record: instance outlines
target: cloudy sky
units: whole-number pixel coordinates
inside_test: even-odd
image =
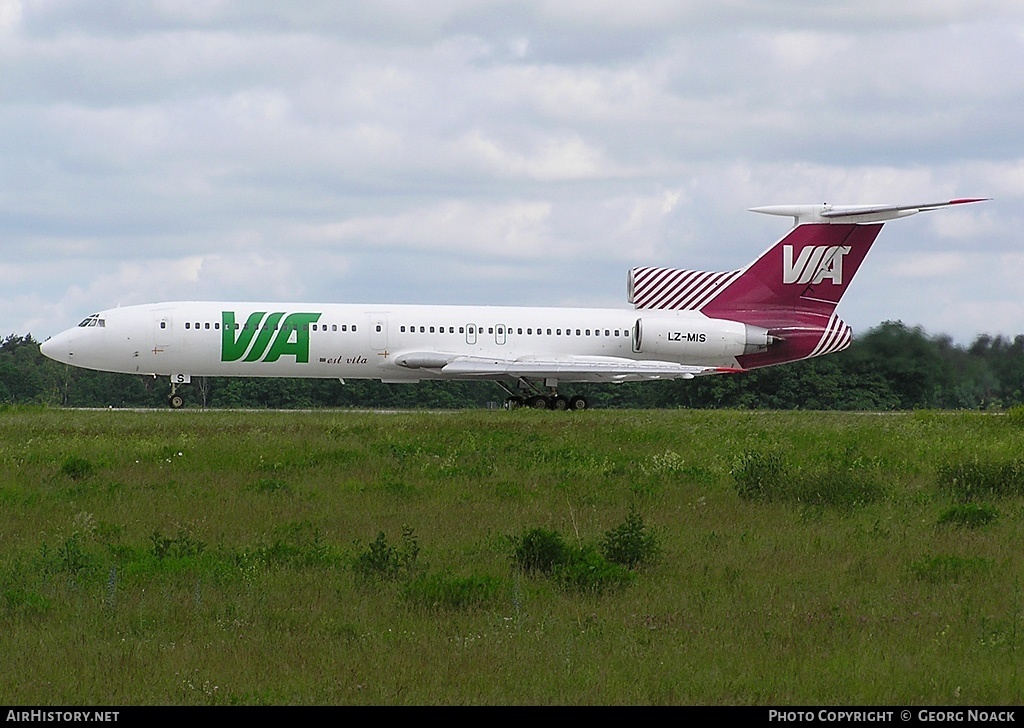
[[[1021,0],[518,0],[291,0],[0,0],[0,335],[30,333],[40,341],[103,307],[176,299],[624,306],[626,270],[638,264],[728,271],[743,265],[786,232],[789,221],[746,212],[752,206],[790,203],[920,203],[966,196],[992,197],[993,201],[888,223],[839,311],[857,331],[894,319],[969,343],[977,334],[1024,334],[1024,8]]]

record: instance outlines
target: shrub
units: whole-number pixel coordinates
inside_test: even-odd
[[[88,567],[89,559],[81,545],[78,534],[71,535],[58,550],[58,555],[63,570],[69,573],[75,574]]]
[[[745,500],[770,501],[782,497],[788,476],[788,469],[781,455],[773,452],[755,451],[748,451],[741,456],[732,470],[732,474],[739,497]]]
[[[447,575],[435,574],[421,576],[408,582],[402,590],[403,596],[414,605],[424,608],[433,609],[463,610],[486,607],[495,601],[501,592],[502,581],[494,577],[454,577]]]
[[[940,516],[938,522],[941,526],[946,524],[970,528],[982,527],[996,520],[999,514],[995,508],[987,505],[969,504],[963,504],[954,506],[946,510]]]
[[[179,528],[175,537],[167,537],[157,530],[150,536],[151,550],[152,555],[159,560],[170,558],[184,559],[199,557],[205,549],[205,543],[196,539],[184,528]]]
[[[264,563],[293,568],[302,568],[316,566],[328,566],[333,564],[336,558],[332,548],[324,542],[322,533],[307,522],[291,522],[283,525],[275,529],[274,539],[271,543],[263,545],[254,554]]]
[[[629,584],[635,576],[625,567],[607,560],[593,547],[585,546],[573,552],[565,562],[557,564],[552,571],[552,575],[562,587],[581,592],[600,593]]]
[[[966,558],[948,555],[925,558],[910,565],[910,570],[919,580],[935,584],[951,582],[956,583],[989,570],[992,562],[980,557]]]
[[[365,578],[394,578],[402,574],[408,574],[414,569],[419,552],[419,546],[411,528],[403,526],[402,543],[398,548],[388,543],[385,533],[382,530],[365,551],[357,556],[353,563],[353,568],[357,574]]]
[[[1024,493],[1024,460],[989,461],[975,460],[944,464],[937,467],[937,477],[940,487],[951,492],[958,501],[965,502],[981,497],[997,497]]]
[[[745,500],[770,502],[779,501],[810,505],[849,508],[876,502],[884,498],[885,491],[872,474],[856,463],[850,464],[841,460],[807,470],[792,472],[780,454],[770,452],[750,451],[742,455],[732,471],[738,495]]]
[[[70,456],[64,460],[61,466],[60,471],[63,475],[77,481],[90,477],[94,471],[94,465],[88,460],[78,456]]]
[[[1006,414],[1007,420],[1012,426],[1024,428],[1024,405],[1016,405],[1009,409]]]
[[[651,563],[655,560],[660,552],[660,546],[654,534],[647,531],[642,517],[634,504],[630,508],[625,522],[606,532],[601,547],[601,552],[608,561],[632,569],[640,565]]]
[[[515,540],[513,558],[521,570],[528,572],[540,572],[549,576],[556,565],[564,563],[569,559],[570,549],[559,532],[541,528],[535,528],[527,531]]]
[[[810,505],[850,508],[880,501],[884,498],[884,488],[868,474],[856,469],[827,469],[804,474],[793,483],[790,499]]]
[[[528,573],[536,573],[553,578],[562,588],[583,592],[600,593],[629,583],[634,575],[627,567],[608,558],[592,545],[575,548],[568,545],[559,532],[541,528],[533,528],[515,540],[513,558],[519,568]],[[606,542],[611,541],[618,550],[617,555],[626,560],[631,556],[643,554],[652,559],[657,547],[645,532],[642,521],[632,510],[633,519],[606,533]]]

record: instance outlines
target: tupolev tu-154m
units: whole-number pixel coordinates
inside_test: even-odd
[[[886,221],[940,208],[981,201],[978,197],[915,205],[787,205],[752,208],[755,212],[794,218],[790,232],[745,267],[725,273],[658,267],[639,267],[629,270],[627,285],[630,309],[423,305],[392,305],[181,301],[117,307],[87,316],[79,325],[55,335],[41,345],[42,353],[54,360],[93,370],[170,377],[169,405],[177,409],[184,404],[177,388],[195,377],[284,377],[374,379],[389,383],[443,380],[494,381],[507,392],[507,406],[579,410],[589,406],[585,397],[563,395],[561,385],[579,382],[616,383],[728,374],[824,355],[849,347],[853,332],[836,314],[835,309]]]

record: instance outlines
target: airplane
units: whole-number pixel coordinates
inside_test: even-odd
[[[581,395],[566,396],[558,390],[564,383],[674,380],[740,372],[838,352],[850,346],[853,331],[834,312],[886,220],[989,198],[964,198],[918,205],[781,205],[751,208],[753,212],[794,218],[789,232],[746,267],[724,273],[657,267],[632,267],[627,282],[629,309],[488,306],[337,304],[181,301],[119,307],[95,313],[41,344],[41,353],[54,360],[87,369],[170,378],[169,406],[180,409],[185,403],[177,388],[195,377],[293,377],[379,380],[386,383],[414,383],[423,380],[495,381],[507,394],[506,407],[564,410],[586,410],[590,402]]]

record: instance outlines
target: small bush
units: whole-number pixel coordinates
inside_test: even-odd
[[[755,501],[770,501],[778,499],[783,496],[788,477],[788,469],[781,455],[773,452],[755,451],[748,451],[741,456],[732,470],[737,492],[741,499]]]
[[[629,584],[635,575],[622,565],[610,562],[593,547],[586,546],[573,552],[568,560],[555,566],[552,571],[552,575],[563,588],[575,591],[599,594]]]
[[[630,583],[634,575],[627,567],[608,558],[592,545],[575,548],[568,545],[559,532],[535,527],[514,540],[513,560],[524,572],[551,577],[563,588],[575,591],[599,593]],[[642,519],[632,511],[634,518],[606,533],[606,543],[611,542],[616,552],[616,556],[625,560],[642,555],[652,559],[657,547],[644,530]]]
[[[978,557],[966,558],[948,555],[925,558],[910,565],[910,570],[919,580],[934,584],[954,582],[958,583],[974,576],[982,575],[990,569],[991,564],[988,560]]]
[[[307,522],[291,522],[275,528],[274,539],[271,543],[262,545],[254,554],[263,563],[291,568],[301,568],[332,565],[337,559],[332,548],[324,541],[322,533]]]
[[[999,497],[1024,494],[1024,460],[987,461],[975,460],[940,465],[937,469],[937,477],[940,487],[950,492],[959,502],[966,502],[977,498],[990,497]]]
[[[80,536],[77,532],[71,534],[57,550],[56,559],[56,570],[75,575],[93,566],[93,558],[82,545]],[[44,554],[46,550],[45,544],[43,548]]]
[[[535,528],[525,532],[522,536],[514,540],[515,544],[513,558],[521,570],[528,572],[540,572],[546,575],[550,575],[556,565],[564,563],[569,559],[570,549],[559,532],[541,528]]]
[[[3,591],[3,605],[6,611],[12,612],[20,615],[36,617],[43,616],[52,609],[52,601],[41,594],[19,587],[13,587]]]
[[[502,588],[502,581],[494,577],[455,577],[437,574],[419,576],[406,584],[402,591],[404,598],[419,607],[430,609],[442,609],[459,611],[487,607],[497,600]]]
[[[856,469],[833,469],[807,473],[794,482],[790,499],[804,504],[842,508],[851,508],[877,502],[884,498],[885,492],[881,485],[868,474]]]
[[[938,521],[939,525],[951,525],[969,528],[975,528],[987,525],[996,520],[999,514],[995,508],[987,505],[969,504],[962,504],[946,509],[940,516]]]
[[[85,479],[92,475],[94,471],[93,463],[86,459],[78,456],[70,456],[64,460],[61,466],[60,471],[63,475],[73,480],[77,481]]]
[[[1022,428],[1024,428],[1024,405],[1016,405],[1009,409],[1006,414],[1007,420],[1011,426]]]
[[[415,567],[419,552],[419,546],[411,528],[403,527],[402,543],[398,548],[388,543],[385,533],[381,531],[373,542],[368,546],[367,550],[357,556],[353,563],[353,569],[359,575],[365,578],[395,578],[403,574],[409,574]]]
[[[634,504],[630,509],[625,521],[618,526],[606,532],[600,551],[608,561],[632,569],[642,565],[652,563],[660,553],[660,546],[655,535],[646,529],[643,519]]]
[[[872,474],[856,463],[848,464],[841,461],[800,471],[792,472],[780,454],[770,452],[750,451],[741,456],[732,472],[738,495],[745,500],[769,502],[788,502],[808,505],[850,508],[880,501],[885,497],[885,491]]]
[[[150,536],[151,550],[152,555],[159,560],[167,558],[175,558],[179,559],[199,557],[206,548],[205,542],[195,539],[185,528],[179,528],[176,535],[172,537],[164,536],[160,531],[156,531]]]

